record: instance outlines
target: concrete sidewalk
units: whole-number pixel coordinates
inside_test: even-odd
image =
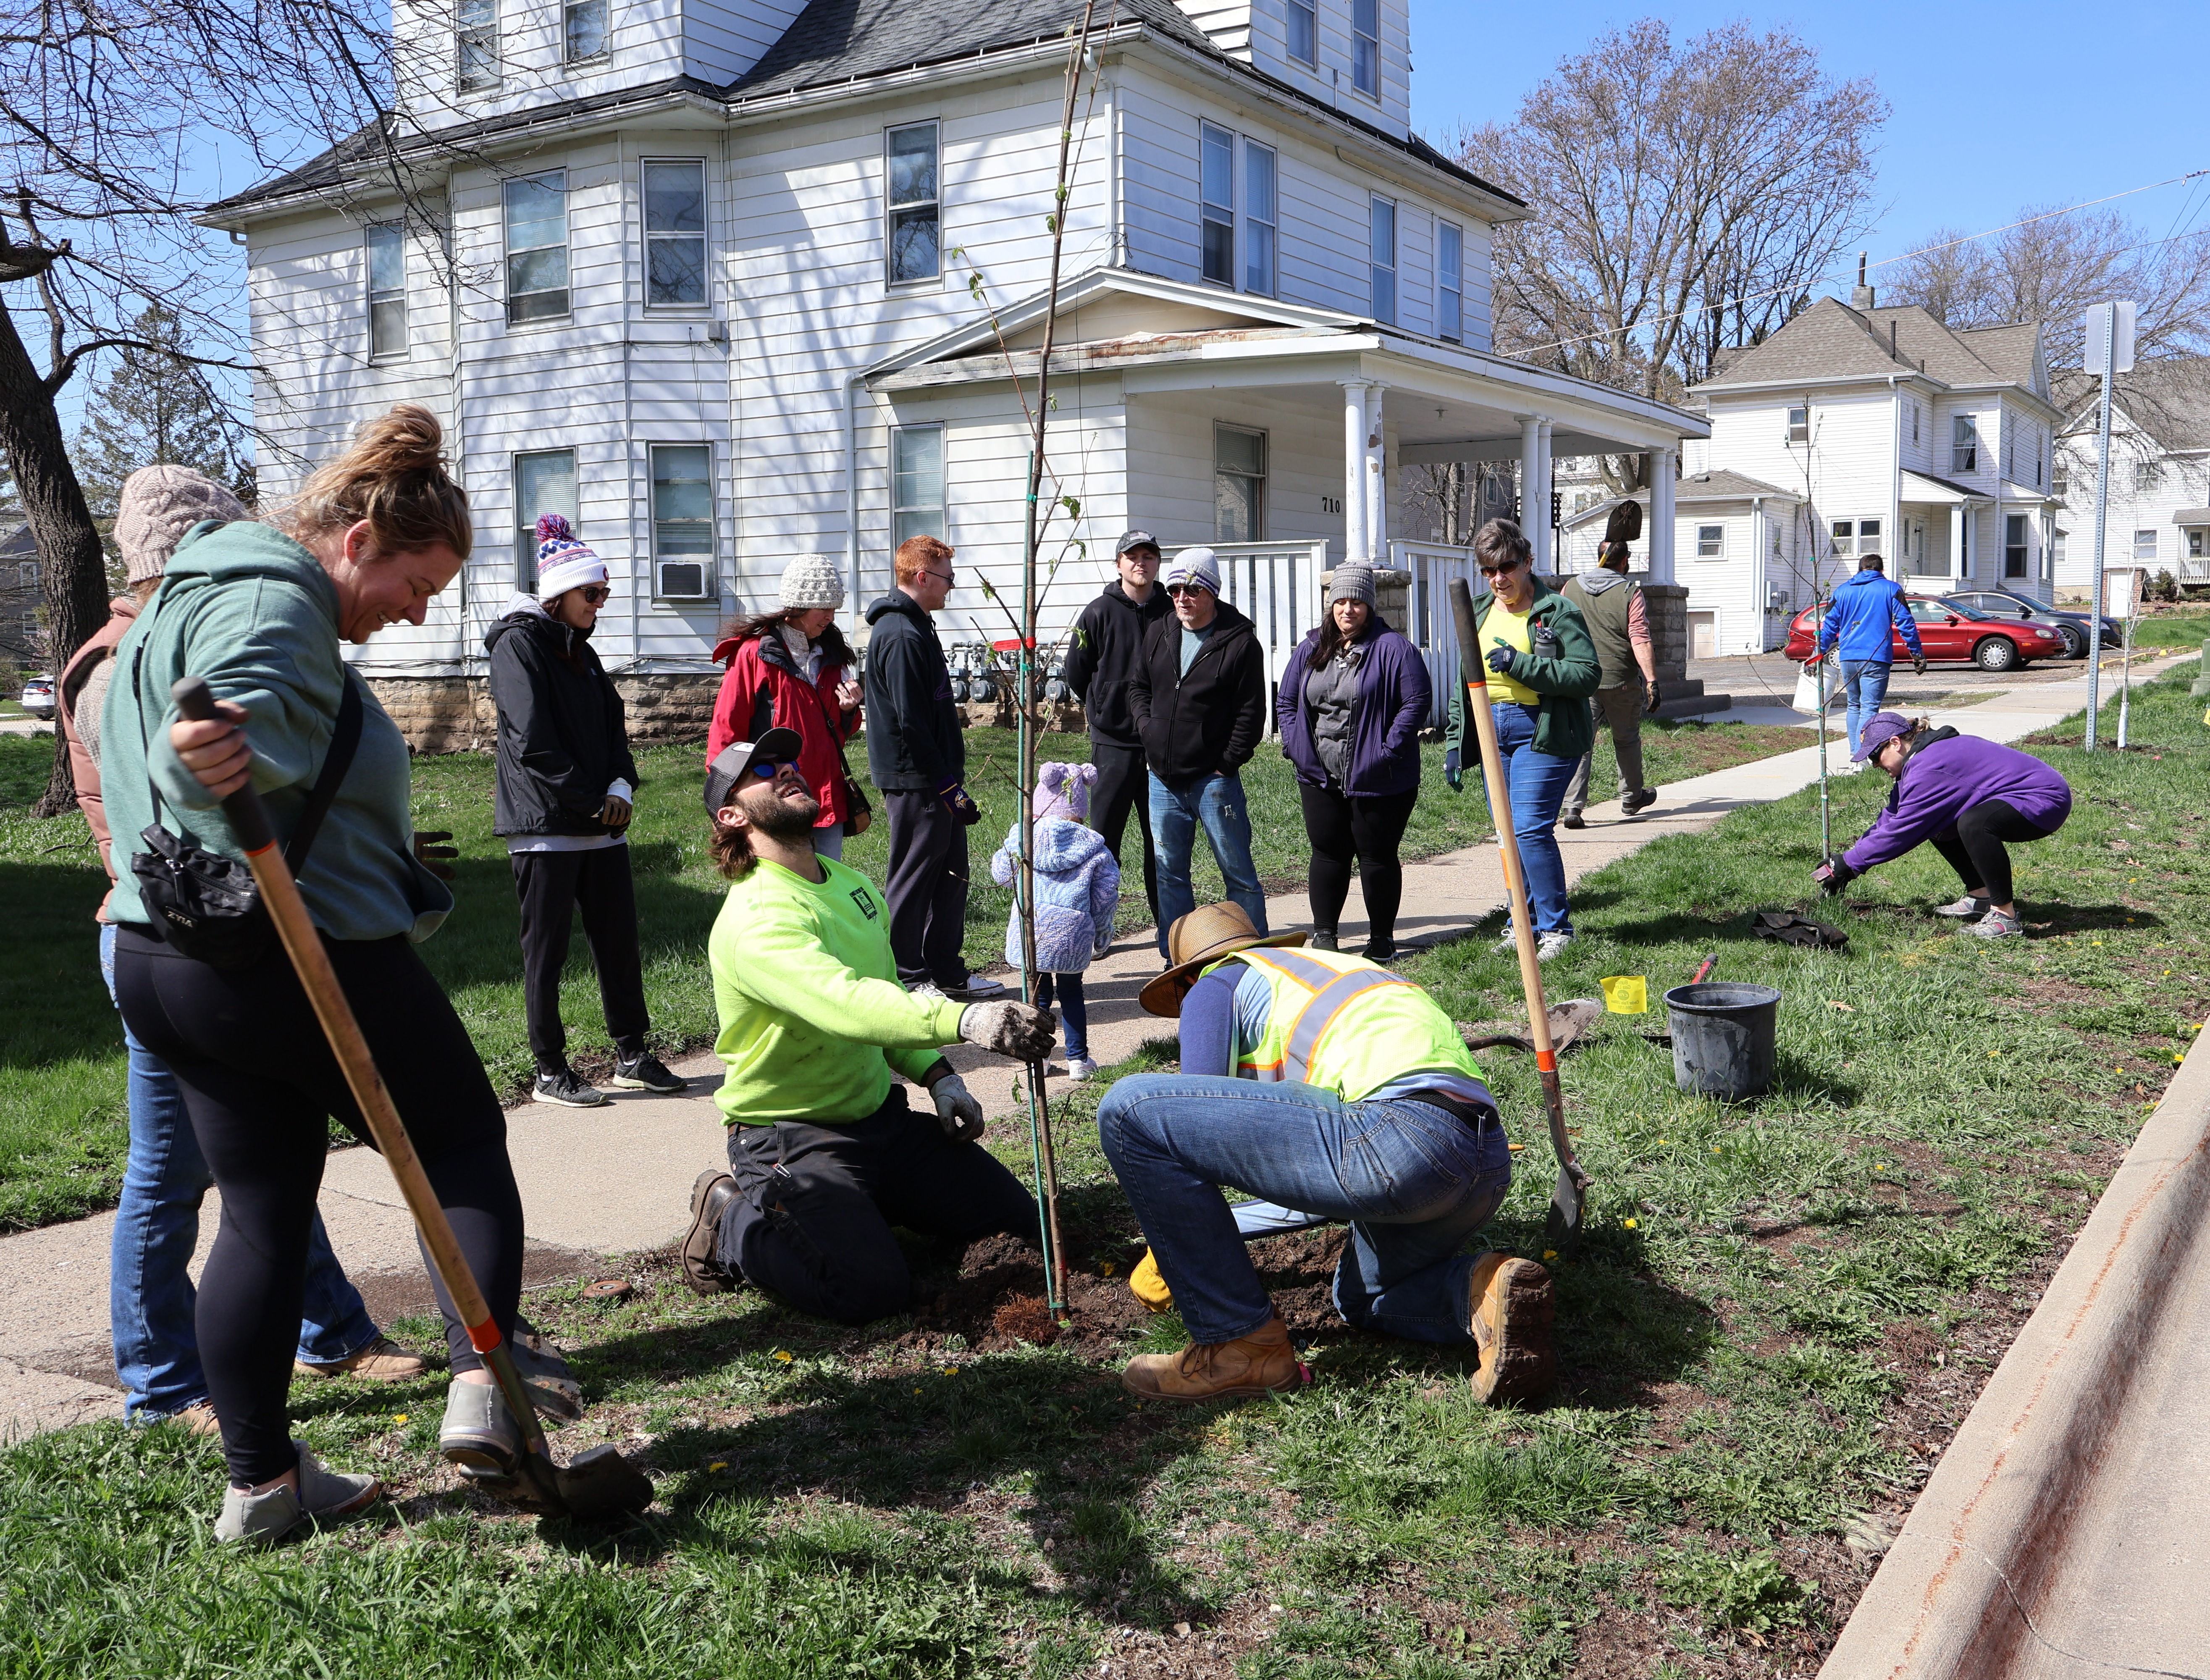
[[[573,1277],[600,1267],[606,1257],[667,1247],[681,1236],[691,1180],[722,1154],[722,1128],[711,1097],[720,1066],[709,1055],[677,1065],[694,1085],[679,1097],[625,1094],[597,1111],[528,1105],[509,1114],[510,1145],[528,1218],[531,1278]],[[0,1436],[112,1415],[118,1403],[110,1369],[107,1299],[112,1213],[0,1238]],[[1623,818],[1615,802],[1591,807],[1586,829],[1559,831],[1570,883],[1667,835],[1700,831],[1736,808],[1778,800],[1817,782],[1820,750],[1812,746],[1663,787],[1658,804],[1638,819]],[[421,1308],[430,1298],[408,1220],[381,1158],[362,1148],[332,1154],[320,1203],[335,1249],[379,1315]],[[1501,863],[1493,845],[1481,845],[1407,866],[1398,944],[1409,949],[1459,936],[1505,904]],[[1109,1066],[1173,1026],[1140,1012],[1136,995],[1160,965],[1148,934],[1115,948],[1085,976],[1093,1056]],[[2017,686],[1971,706],[1933,716],[1967,733],[2006,741],[2021,739],[2085,708],[2082,679]],[[992,1115],[1011,1114],[1017,1105],[1013,1065],[969,1046],[946,1053]],[[1269,922],[1277,930],[1308,925],[1305,895],[1294,891],[1269,898]],[[1355,950],[1365,936],[1363,913],[1355,889],[1340,925],[1344,947]],[[1828,741],[1829,774],[1854,773],[1841,744]],[[203,1242],[213,1235],[220,1199],[211,1194],[202,1221]],[[2137,680],[2173,662],[2135,668]]]

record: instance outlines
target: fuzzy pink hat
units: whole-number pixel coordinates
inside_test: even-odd
[[[1039,765],[1034,816],[1038,821],[1054,817],[1082,824],[1087,821],[1090,789],[1098,775],[1095,764],[1052,762]]]

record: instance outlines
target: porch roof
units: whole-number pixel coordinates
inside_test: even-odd
[[[1903,482],[1901,499],[1911,502],[1955,505],[1987,502],[1993,499],[1987,493],[1905,468],[1902,474]]]
[[[2199,508],[2183,508],[2176,510],[2172,517],[2172,523],[2182,526],[2210,526],[2210,507]]]
[[[1702,416],[1639,396],[1354,316],[1101,265],[1062,285],[1051,366],[1054,376],[1119,372],[1127,395],[1205,389],[1267,387],[1283,396],[1300,387],[1339,408],[1343,383],[1370,380],[1384,386],[1384,416],[1398,437],[1400,463],[1513,458],[1520,451],[1520,418],[1536,414],[1552,420],[1554,456],[1675,448],[1682,438],[1710,435]],[[872,391],[909,396],[1037,376],[1047,299],[1039,293],[991,318],[987,313],[879,363],[864,376]],[[1094,336],[1083,337],[1084,313],[1096,310]]]

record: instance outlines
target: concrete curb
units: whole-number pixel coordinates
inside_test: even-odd
[[[2210,1208],[2210,1031],[2203,1031],[2119,1168],[2027,1323],[1954,1437],[1821,1672],[1821,1680],[1983,1680],[2045,1673],[2171,1672],[2119,1659],[2110,1644],[2091,1653],[2064,1649],[2050,1629],[2075,1619],[2083,1598],[2110,1588],[2103,1538],[2123,1532],[2142,1493],[2138,1477],[2159,1459],[2158,1419],[2141,1416],[2175,1360],[2184,1363],[2198,1335]],[[2198,1654],[2210,1616],[2199,1598],[2162,1613],[2190,1623]],[[2146,1568],[2152,1546],[2136,1533],[2132,1564]],[[2186,1432],[2194,1419],[2165,1417],[2162,1429]]]

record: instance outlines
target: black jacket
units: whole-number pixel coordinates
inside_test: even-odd
[[[1267,687],[1263,650],[1249,619],[1226,601],[1218,602],[1215,629],[1184,677],[1180,671],[1182,626],[1171,612],[1146,630],[1140,658],[1128,680],[1127,699],[1150,771],[1171,787],[1183,787],[1216,773],[1234,774],[1251,758],[1264,734]]]
[[[942,646],[928,614],[904,591],[894,589],[869,607],[865,615],[873,630],[865,660],[866,735],[870,777],[882,790],[938,789],[964,778],[963,723],[952,695],[950,674]]]
[[[515,835],[600,836],[610,831],[600,819],[609,787],[618,779],[637,787],[640,777],[626,739],[625,705],[584,632],[557,621],[532,601],[502,617],[486,633],[491,691],[498,718],[495,834]]]
[[[1155,583],[1147,601],[1140,607],[1128,598],[1117,578],[1084,608],[1076,625],[1072,648],[1064,662],[1064,676],[1074,695],[1084,703],[1092,742],[1135,749],[1141,743],[1126,692],[1141,657],[1144,634],[1160,618],[1171,616],[1171,604],[1164,589]]]

